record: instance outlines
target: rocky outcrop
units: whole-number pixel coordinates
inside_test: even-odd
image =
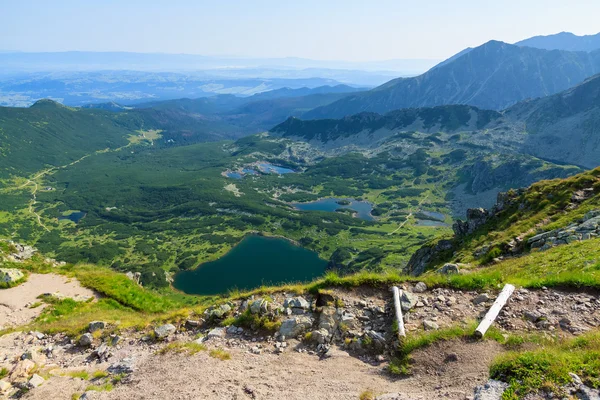
[[[24,278],[24,275],[20,270],[11,268],[0,268],[0,282],[9,283],[14,283]]]
[[[425,272],[430,263],[443,253],[453,249],[453,242],[449,240],[440,240],[435,245],[425,246],[416,251],[412,256],[406,266],[406,272],[412,275],[419,275]]]
[[[504,192],[498,193],[496,203],[491,209],[476,208],[467,210],[466,219],[465,221],[457,220],[452,227],[456,237],[459,238],[470,235],[493,218],[501,211],[512,205],[519,196],[524,193],[524,189],[517,190],[512,190],[508,192]]]
[[[577,241],[588,240],[600,236],[600,210],[596,210],[587,212],[581,222],[572,224],[562,229],[558,229],[541,233],[529,238],[527,242],[532,249],[546,250],[552,247],[559,245],[572,243]]]

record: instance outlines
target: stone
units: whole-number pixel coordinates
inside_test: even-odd
[[[13,283],[23,278],[25,276],[24,275],[20,270],[11,268],[0,268],[0,282],[9,283]]]
[[[482,303],[484,303],[490,300],[490,298],[488,294],[484,293],[475,297],[472,301],[474,305],[478,305]]]
[[[101,360],[108,358],[110,350],[107,344],[103,343],[94,351],[94,354]]]
[[[312,318],[303,315],[301,316],[297,316],[284,320],[281,325],[279,331],[280,336],[289,337],[295,337],[303,333],[311,327],[313,322]]]
[[[208,333],[207,337],[208,339],[217,338],[225,338],[227,333],[226,329],[222,327],[218,327],[213,329]]]
[[[229,334],[238,334],[238,328],[236,326],[232,325],[226,328],[226,333]]]
[[[418,296],[406,291],[402,291],[400,298],[401,307],[402,311],[406,312],[410,310],[415,307],[418,301],[419,301]]]
[[[427,285],[423,282],[418,282],[415,286],[413,291],[416,293],[423,293],[427,291]]]
[[[524,313],[524,317],[528,320],[534,323],[535,323],[542,319],[542,314],[539,312],[535,310],[526,310]]]
[[[288,298],[284,301],[283,308],[290,308],[295,315],[303,314],[310,309],[310,304],[307,300],[300,296]]]
[[[85,333],[79,338],[78,343],[80,346],[87,347],[91,346],[93,342],[93,336],[89,333]]]
[[[12,370],[9,375],[9,380],[14,381],[29,377],[30,372],[35,368],[35,364],[31,359],[26,359],[18,362]]]
[[[316,330],[311,333],[311,340],[312,340],[319,344],[323,344],[328,342],[330,338],[330,333],[325,329],[318,329],[320,330]]]
[[[29,381],[28,382],[27,386],[30,388],[36,388],[44,383],[45,379],[40,376],[36,374],[33,374],[33,375]]]
[[[458,362],[459,360],[459,358],[457,354],[455,353],[448,353],[445,358],[444,361],[445,362]]]
[[[115,374],[129,374],[133,372],[134,370],[134,359],[132,358],[125,358],[120,361],[116,363],[111,364],[108,368],[108,372]]]
[[[37,331],[30,333],[39,340],[41,340],[45,338],[46,336],[45,334]]]
[[[261,349],[259,347],[255,346],[251,348],[252,355],[253,354],[261,354]]]
[[[457,264],[454,264],[448,263],[438,270],[439,273],[446,275],[454,274],[458,274],[460,272]]]
[[[206,314],[208,318],[215,319],[220,319],[230,313],[232,309],[230,305],[228,304],[222,304],[218,306],[214,306],[205,311],[205,315]]]
[[[425,330],[437,330],[439,329],[439,325],[436,323],[432,321],[428,320],[424,320],[423,323]]]
[[[6,394],[12,389],[12,385],[8,382],[4,380],[0,380],[0,393],[5,394]]]
[[[204,322],[204,320],[191,320],[187,319],[185,324],[187,327],[192,328],[197,328],[201,326]]]
[[[266,302],[266,301],[262,299],[258,299],[251,303],[249,308],[251,313],[253,314],[257,314],[261,313],[261,308],[262,304]]]
[[[508,384],[500,381],[490,379],[483,385],[477,386],[474,391],[474,400],[501,400],[503,392],[508,388]]]
[[[89,333],[96,332],[94,331],[105,329],[106,325],[107,324],[103,321],[93,321],[89,323],[88,330]]]
[[[581,400],[600,400],[600,391],[597,389],[593,389],[588,387],[582,384],[577,392],[577,398]]]
[[[176,332],[176,328],[174,325],[170,324],[166,324],[158,327],[154,328],[154,334],[156,339],[163,339]]]

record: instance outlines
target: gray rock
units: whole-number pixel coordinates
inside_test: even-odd
[[[238,328],[236,326],[232,325],[228,327],[227,326],[226,333],[229,334],[238,334]]]
[[[448,263],[438,270],[439,273],[446,275],[454,274],[458,274],[460,272],[457,264],[454,264]]]
[[[89,323],[88,330],[91,334],[92,333],[95,331],[105,329],[106,323],[103,321],[93,321]]]
[[[490,300],[490,298],[488,294],[484,293],[477,296],[472,300],[473,304],[478,305],[482,303],[484,303]]]
[[[287,298],[284,302],[283,306],[286,308],[291,308],[294,314],[301,314],[310,309],[310,304],[307,300],[300,296],[296,296],[298,297]]]
[[[311,340],[312,340],[319,344],[323,344],[329,342],[330,337],[330,333],[325,329],[320,329],[312,332],[311,336]]]
[[[134,359],[132,358],[125,358],[120,361],[120,362],[110,365],[108,369],[108,372],[115,374],[129,374],[133,372],[134,370]]]
[[[432,321],[426,320],[424,320],[423,323],[425,330],[437,330],[439,329],[439,325],[436,323]]]
[[[427,285],[423,282],[418,282],[415,286],[414,288],[414,292],[417,293],[423,293],[427,291]]]
[[[205,315],[206,314],[208,318],[216,319],[220,319],[231,312],[232,308],[229,304],[222,304],[218,306],[214,306],[205,311]]]
[[[0,268],[0,281],[2,282],[9,283],[13,283],[23,278],[25,276],[24,275],[20,270],[11,268]]]
[[[251,303],[249,308],[251,313],[254,314],[258,314],[261,312],[261,308],[262,304],[266,302],[265,300],[261,299],[257,299]]]
[[[582,384],[576,394],[577,398],[583,400],[600,400],[600,391],[597,389],[593,389],[588,387]]]
[[[110,350],[107,344],[103,343],[94,351],[94,353],[100,360],[104,360],[108,358]]]
[[[418,301],[419,301],[418,296],[406,291],[402,291],[402,296],[401,294],[400,299],[401,307],[402,311],[406,312],[410,310],[415,307]]]
[[[40,376],[36,374],[33,374],[33,375],[28,382],[27,386],[32,389],[37,387],[43,384],[45,380]]]
[[[187,327],[194,328],[200,327],[204,322],[204,320],[191,320],[187,319],[185,324]]]
[[[284,320],[281,325],[279,331],[280,336],[289,337],[295,337],[303,333],[307,330],[312,326],[313,322],[312,318],[302,315],[301,316],[297,316]]]
[[[156,339],[163,339],[176,332],[176,328],[174,325],[170,324],[166,324],[158,327],[154,328],[154,334]]]
[[[534,323],[535,323],[542,319],[542,314],[539,312],[535,310],[528,310],[524,312],[524,317],[528,320]]]
[[[218,327],[213,329],[208,333],[207,337],[208,339],[217,338],[225,338],[227,333],[226,329],[222,327]]]
[[[483,385],[477,386],[474,391],[474,400],[501,400],[503,392],[508,388],[508,384],[500,381],[490,379]]]
[[[85,333],[79,338],[78,343],[80,346],[87,347],[91,346],[93,342],[93,336],[89,333]]]

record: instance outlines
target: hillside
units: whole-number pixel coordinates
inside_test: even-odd
[[[381,113],[403,108],[426,107],[450,104],[466,104],[485,109],[501,110],[525,99],[550,95],[572,87],[600,71],[600,51],[588,53],[582,52],[551,51],[517,46],[495,41],[490,41],[430,70],[422,75],[412,78],[398,78],[367,92],[351,95],[329,105],[318,108],[306,114],[305,118],[315,119],[324,118],[338,118],[367,111]]]
[[[556,34],[543,36],[536,36],[514,43],[518,46],[532,47],[541,49],[552,50],[581,51],[589,52],[600,49],[600,33],[593,35],[587,35],[579,36],[569,32],[561,32]]]
[[[594,168],[600,164],[600,75],[596,75],[573,88],[552,96],[519,103],[505,111],[505,116],[510,119],[524,121],[525,127],[528,134],[523,145],[524,151],[542,158],[581,165],[590,168]]]
[[[95,151],[128,145],[127,136],[134,133],[117,122],[110,113],[99,110],[81,110],[65,107],[50,100],[41,100],[28,108],[0,108],[0,177],[19,174],[27,174],[53,166],[65,165]]]

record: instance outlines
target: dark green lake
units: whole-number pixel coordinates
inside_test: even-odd
[[[204,295],[224,293],[231,289],[246,290],[256,288],[264,284],[270,285],[294,282],[306,282],[323,275],[327,262],[319,258],[317,253],[295,245],[285,239],[273,238],[252,235],[245,238],[225,255],[217,260],[203,264],[194,270],[182,271],[175,275],[173,286],[177,289],[189,294],[200,294]]]

